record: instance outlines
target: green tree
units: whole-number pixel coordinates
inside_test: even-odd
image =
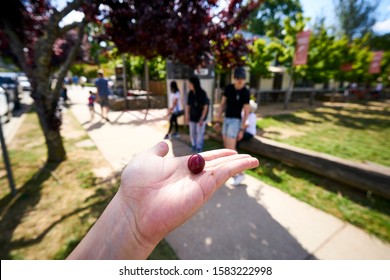
[[[251,53],[249,61],[249,65],[251,69],[252,74],[261,76],[265,77],[269,77],[270,73],[268,69],[272,62],[275,58],[272,51],[271,51],[270,47],[272,43],[267,43],[267,40],[263,38],[255,39],[251,48]]]
[[[349,49],[348,48],[349,53],[348,55],[353,61],[352,71],[348,72],[346,76],[349,81],[354,81],[360,83],[368,82],[371,78],[371,76],[368,72],[371,59],[372,55],[369,44],[368,45],[369,39],[369,34],[366,34],[364,37],[355,39],[348,45]]]
[[[164,80],[166,77],[166,60],[160,56],[153,59],[149,62],[150,76],[151,79],[154,80]]]
[[[386,86],[390,84],[389,74],[390,72],[390,33],[386,33],[388,34],[384,34],[380,35],[374,34],[370,40],[370,46],[372,50],[381,51],[385,51],[384,55],[382,59],[381,69],[381,73],[379,74],[374,75],[374,78],[381,78],[383,82]]]
[[[316,83],[323,83],[329,81],[330,79],[334,79],[340,68],[340,62],[342,58],[342,49],[335,36],[325,25],[325,20],[322,18],[317,21],[312,28],[308,56],[308,63],[299,67],[297,74],[306,79]]]
[[[278,50],[277,59],[279,63],[283,65],[291,71],[292,70],[293,60],[296,45],[297,41],[296,38],[298,33],[302,32],[305,28],[307,23],[309,22],[309,18],[305,18],[300,12],[293,18],[284,18],[284,27],[282,37],[281,39],[273,38],[272,40],[275,44],[279,44],[279,46],[274,48]],[[298,66],[298,71],[300,66]]]
[[[335,12],[337,16],[340,30],[343,35],[344,35],[351,41],[355,38],[359,37],[363,37],[367,32],[372,32],[372,28],[376,22],[375,17],[375,12],[377,9],[380,0],[337,0],[335,7]]]
[[[369,44],[370,42],[371,49],[376,50],[381,50],[386,51],[390,50],[390,33],[386,33],[388,34],[376,35],[378,34],[373,34],[373,36],[371,38]]]
[[[275,55],[276,64],[285,66],[288,70],[291,76],[289,90],[286,92],[284,106],[286,109],[290,98],[295,76],[297,71],[301,76],[305,69],[301,66],[293,67],[293,59],[297,42],[296,38],[298,33],[303,32],[309,19],[310,18],[305,18],[301,13],[297,13],[293,18],[285,18],[283,22],[284,26],[281,38],[273,37],[271,38],[272,44],[270,48]]]
[[[271,34],[276,37],[280,38],[282,37],[283,23],[284,19],[287,18],[294,19],[297,13],[303,13],[302,7],[299,0],[267,0],[261,5],[255,13],[251,14],[248,24],[247,30],[255,34],[262,35]]]
[[[265,78],[270,78],[272,75],[270,71],[269,72],[269,67],[275,62],[276,56],[280,46],[280,44],[272,41],[268,41],[263,38],[255,39],[251,48],[251,53],[249,56],[249,64],[251,71],[251,77],[253,85],[252,86],[260,87],[260,84],[254,85],[254,81],[260,82],[262,77]]]

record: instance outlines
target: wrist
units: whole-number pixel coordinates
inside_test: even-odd
[[[96,222],[83,239],[67,258],[68,259],[146,259],[158,243],[158,241],[154,246],[154,242],[146,241],[141,232],[138,230],[134,214],[130,207],[125,203],[124,199],[117,193]]]
[[[143,233],[139,226],[139,222],[137,222],[136,213],[134,213],[132,207],[127,203],[128,199],[122,195],[123,193],[118,192],[114,197],[112,202],[114,202],[118,210],[116,214],[119,218],[119,220],[115,226],[117,225],[118,230],[127,233],[125,234],[121,233],[122,237],[121,238],[124,242],[123,247],[127,252],[127,258],[136,259],[146,259],[154,249],[161,240],[163,238],[158,238],[157,235],[153,236],[153,240],[147,238],[148,233]]]

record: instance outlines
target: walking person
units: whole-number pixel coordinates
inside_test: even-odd
[[[69,99],[68,96],[67,92],[68,92],[67,88],[65,84],[63,84],[61,91],[60,97],[61,97],[64,103],[66,103],[68,100]]]
[[[240,141],[243,137],[245,129],[245,125],[249,114],[250,108],[249,104],[250,98],[250,93],[245,84],[246,74],[244,67],[237,67],[234,71],[234,75],[233,84],[229,84],[225,89],[221,101],[217,117],[216,128],[219,128],[219,126],[222,121],[222,117],[224,113],[222,132],[224,147],[228,149],[236,150],[237,141]],[[232,178],[229,182],[235,186],[239,186],[245,178],[243,173],[239,173]]]
[[[201,87],[199,78],[195,77],[191,77],[189,80],[189,88],[190,90],[188,94],[187,103],[185,108],[185,112],[186,124],[189,124],[189,129],[192,148],[192,152],[202,152],[203,148],[204,140],[204,136],[209,105],[209,99],[205,91]]]
[[[90,91],[89,90],[88,105],[88,106],[90,114],[90,121],[92,122],[94,118],[95,112],[94,105],[96,98],[96,94],[94,92]]]
[[[383,89],[382,78],[380,78],[382,77],[378,78],[377,83],[375,89],[372,94],[372,97],[375,99],[379,99],[381,96]]]
[[[172,138],[179,138],[178,129],[178,125],[177,118],[180,116],[184,114],[183,108],[181,100],[180,92],[177,85],[176,81],[172,81],[170,84],[169,106],[170,121],[169,125],[169,129],[164,139],[171,139],[170,134],[173,128],[175,132],[172,134]]]
[[[108,80],[104,77],[104,73],[101,69],[98,72],[98,77],[95,82],[95,85],[97,89],[97,102],[100,104],[101,108],[101,113],[102,119],[109,121],[108,116],[108,110],[109,112],[108,103],[108,97],[111,93],[110,88],[109,90]]]

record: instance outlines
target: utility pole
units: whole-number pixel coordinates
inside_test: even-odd
[[[128,108],[127,101],[127,94],[128,90],[127,85],[126,68],[126,58],[124,54],[122,54],[122,61],[123,67],[122,71],[123,85],[123,93],[125,101],[125,110],[129,109]]]
[[[285,94],[284,105],[283,109],[285,110],[288,109],[288,105],[290,101],[294,85],[294,65],[292,65],[290,76],[288,89],[287,90]]]
[[[16,192],[13,176],[11,167],[9,159],[5,141],[2,128],[2,124],[1,117],[0,118],[0,139],[3,157],[5,166],[7,171],[7,175],[12,196],[15,196]]]

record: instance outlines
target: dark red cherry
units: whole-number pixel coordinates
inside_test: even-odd
[[[192,173],[197,174],[201,172],[204,169],[205,165],[205,161],[203,157],[199,154],[192,154],[188,160],[188,168]]]

